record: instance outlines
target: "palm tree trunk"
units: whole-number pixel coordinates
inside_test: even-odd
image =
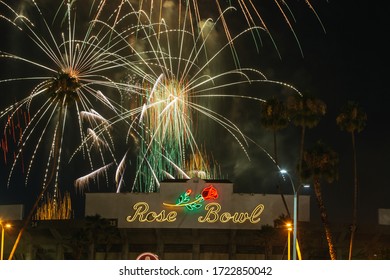
[[[351,133],[352,138],[353,158],[353,162],[354,182],[354,186],[353,207],[353,212],[351,229],[351,233],[349,251],[349,260],[351,260],[352,259],[353,245],[357,224],[357,208],[358,188],[357,169],[356,150],[354,132]]]
[[[327,212],[323,202],[322,196],[321,187],[319,180],[319,178],[314,178],[314,188],[320,212],[321,220],[323,224],[327,241],[331,260],[336,260],[337,258],[336,251],[333,244],[333,240],[330,228],[329,226]]]

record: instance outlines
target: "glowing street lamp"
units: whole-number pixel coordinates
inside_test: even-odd
[[[302,186],[306,187],[310,187],[307,185],[301,185],[297,188],[296,188],[292,179],[288,172],[284,169],[279,170],[282,175],[286,175],[289,179],[292,186],[294,196],[293,215],[293,260],[297,260],[297,221],[298,203],[298,193]]]
[[[292,227],[291,223],[287,223],[286,225],[288,232],[288,260],[291,260],[291,237],[290,237],[291,235]]]
[[[4,224],[2,223],[4,222],[0,220],[1,234],[1,247],[0,260],[3,260],[4,246],[4,232],[5,228],[10,228],[11,226],[12,225],[8,223]]]

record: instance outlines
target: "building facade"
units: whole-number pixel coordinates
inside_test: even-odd
[[[52,220],[32,221],[24,234],[15,254],[14,259],[136,259],[141,253],[148,252],[158,255],[160,259],[194,260],[201,259],[208,260],[227,259],[287,259],[287,247],[289,232],[283,224],[275,225],[274,221],[287,214],[286,205],[292,214],[293,196],[234,193],[232,183],[228,181],[203,180],[198,178],[187,180],[180,180],[161,182],[160,193],[87,193],[85,203],[85,218],[74,220]],[[310,222],[310,196],[300,196],[298,211],[298,238],[302,259],[329,259],[328,249],[323,228],[320,224]],[[379,224],[375,226],[361,226],[356,234],[354,254],[354,259],[390,259],[390,225]],[[335,245],[339,259],[347,259],[350,233],[348,225],[331,225]],[[5,258],[9,255],[19,230],[23,224],[23,220],[13,220],[13,230],[7,231],[5,238]],[[381,221],[387,217],[385,209],[380,209]]]

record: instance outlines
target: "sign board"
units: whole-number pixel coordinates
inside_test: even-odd
[[[14,205],[0,205],[0,219],[5,220],[21,220],[23,219],[24,207],[22,204],[18,204]]]
[[[378,211],[378,224],[383,225],[390,225],[390,209],[379,208]]]
[[[209,228],[232,229],[260,229],[262,225],[273,225],[275,219],[286,213],[281,195],[243,194],[233,193],[233,183],[203,180],[196,178],[185,181],[162,182],[158,193],[86,193],[86,215],[98,215],[110,219],[118,219],[118,228]],[[300,196],[299,215],[299,221],[309,221],[309,209],[310,201],[308,196]],[[285,197],[292,212],[292,195]]]
[[[159,257],[155,254],[148,252],[144,252],[137,256],[136,260],[159,260]]]

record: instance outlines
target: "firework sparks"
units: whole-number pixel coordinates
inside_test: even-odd
[[[242,22],[242,26],[246,25],[247,28],[260,27],[266,32],[259,32],[256,28],[250,31],[256,48],[259,49],[259,45],[263,44],[262,33],[266,35],[271,41],[279,55],[279,51],[276,43],[272,35],[271,29],[264,16],[264,10],[272,9],[280,14],[280,18],[284,20],[288,28],[295,39],[302,56],[304,54],[298,37],[295,30],[294,25],[296,21],[292,6],[302,4],[292,3],[297,1],[290,1],[270,0],[266,1],[240,0],[231,0],[227,1],[217,0],[188,0],[184,1],[140,0],[138,2],[140,9],[146,11],[154,22],[160,22],[164,18],[163,13],[163,9],[176,5],[180,6],[177,18],[178,28],[182,28],[183,18],[188,18],[192,31],[200,28],[199,24],[204,18],[208,18],[211,10],[221,17],[221,24],[226,37],[230,43],[231,52],[237,64],[239,64],[239,54],[236,50],[233,40],[235,36],[229,16],[233,13],[233,10],[237,10],[240,13],[234,13],[235,17],[239,16]],[[320,25],[325,32],[324,26],[311,0],[306,0],[305,3],[307,8],[311,10]],[[232,10],[226,14],[227,9]]]
[[[1,51],[0,58],[15,63],[22,63],[34,70],[23,76],[19,77],[1,78],[0,85],[22,83],[26,85],[33,85],[33,90],[25,92],[24,96],[0,112],[0,118],[8,117],[6,127],[13,127],[14,120],[23,109],[31,116],[17,139],[15,157],[10,169],[8,181],[8,186],[16,169],[16,162],[21,161],[24,154],[29,155],[28,163],[25,173],[25,183],[28,184],[35,162],[42,160],[42,155],[46,154],[46,169],[43,177],[42,190],[53,185],[53,197],[55,201],[60,182],[60,166],[67,161],[64,157],[64,147],[75,145],[75,139],[79,138],[79,143],[83,143],[86,137],[93,134],[90,130],[85,133],[83,119],[86,115],[97,123],[99,116],[96,110],[103,109],[114,114],[120,109],[120,104],[107,95],[102,91],[113,92],[119,92],[121,88],[120,84],[113,81],[109,74],[122,66],[121,57],[119,53],[123,47],[119,44],[122,40],[114,37],[110,29],[105,25],[98,26],[98,19],[92,20],[84,32],[78,32],[76,26],[75,13],[69,3],[63,2],[58,11],[65,10],[64,23],[59,24],[60,33],[54,26],[58,21],[55,16],[51,27],[36,1],[30,1],[31,7],[28,12],[36,15],[28,17],[5,1],[0,1],[2,8],[1,20],[14,28],[15,35],[21,35],[27,38],[35,56],[31,58],[13,53]],[[84,156],[91,158],[89,149],[83,149]],[[2,139],[2,149],[6,151],[6,141]],[[90,160],[91,168],[93,168],[92,160]]]
[[[294,93],[299,93],[294,87],[275,81],[270,81],[257,69],[237,67],[229,53],[232,45],[240,40],[242,36],[253,31],[265,31],[262,27],[247,28],[230,40],[223,42],[218,37],[217,26],[223,25],[223,12],[215,21],[208,19],[198,23],[196,31],[192,22],[192,10],[187,6],[175,5],[171,2],[160,10],[157,20],[153,18],[153,9],[139,10],[128,1],[122,1],[120,12],[114,13],[116,25],[112,28],[127,41],[129,53],[125,55],[127,67],[131,77],[128,88],[131,101],[129,105],[130,109],[120,115],[120,120],[127,119],[130,126],[129,131],[139,139],[139,151],[136,174],[131,191],[154,191],[158,188],[159,182],[165,178],[188,178],[188,173],[195,168],[203,167],[209,170],[198,170],[197,172],[215,173],[207,161],[207,157],[203,157],[198,142],[198,131],[204,129],[199,122],[198,117],[205,117],[219,124],[236,140],[245,153],[248,139],[235,124],[208,104],[209,100],[228,97],[253,100],[257,102],[264,102],[261,98],[247,94],[234,94],[239,88],[250,87],[263,83],[270,83],[290,87]],[[122,159],[121,170],[117,172],[117,183],[121,181],[124,163]],[[217,65],[223,62],[229,70],[222,70]],[[183,21],[178,23],[172,19],[178,14]],[[189,160],[197,160],[196,164],[190,164]]]
[[[32,155],[28,164],[26,184],[40,148],[51,133],[49,149],[43,186],[48,185],[55,176],[54,184],[58,189],[59,167],[63,159],[62,148],[67,140],[64,136],[68,127],[70,114],[75,113],[80,145],[71,158],[80,151],[88,158],[92,171],[91,176],[95,177],[111,166],[103,156],[107,149],[117,169],[115,177],[118,192],[123,184],[124,171],[129,154],[118,160],[114,153],[114,138],[110,131],[114,125],[125,120],[130,135],[138,145],[137,168],[132,191],[154,191],[163,178],[188,177],[189,170],[201,168],[211,169],[205,173],[215,173],[200,148],[197,137],[202,128],[198,118],[205,117],[222,126],[237,142],[245,153],[248,139],[228,117],[216,110],[209,100],[228,97],[253,100],[257,102],[263,102],[262,98],[246,94],[235,94],[245,88],[261,83],[272,83],[288,87],[294,92],[300,93],[291,86],[275,81],[270,81],[258,69],[238,67],[235,46],[245,34],[269,33],[258,11],[250,0],[242,0],[234,2],[246,19],[247,28],[233,35],[227,23],[226,15],[235,10],[231,5],[224,7],[219,0],[214,1],[218,11],[216,19],[204,19],[198,1],[177,2],[171,1],[139,1],[135,7],[132,1],[122,0],[106,20],[100,18],[109,4],[102,0],[92,2],[98,6],[82,39],[77,39],[76,24],[71,5],[66,3],[65,31],[59,39],[51,29],[36,2],[31,0],[45,28],[46,36],[39,32],[33,22],[4,2],[0,2],[10,14],[1,16],[18,31],[26,33],[38,49],[48,58],[50,63],[42,63],[13,54],[2,52],[0,57],[26,63],[46,72],[46,75],[21,78],[2,79],[1,83],[24,81],[36,81],[36,86],[28,95],[2,111],[1,117],[11,116],[25,107],[32,116],[24,130],[18,143],[19,148],[10,172],[9,183],[17,162],[20,161],[28,143],[34,142]],[[127,83],[114,81],[109,72],[124,68],[132,78]],[[112,88],[119,93],[115,101],[103,92],[102,88]],[[93,171],[98,164],[91,157],[93,147],[97,152],[103,167]],[[92,179],[85,176],[76,182],[79,187]],[[130,103],[122,107],[124,92]],[[257,15],[263,24],[256,25],[253,15]],[[219,27],[225,32],[222,39],[217,31]],[[93,107],[104,107],[101,113]],[[32,136],[39,131],[38,139]],[[106,119],[107,112],[113,116]],[[196,158],[196,163],[188,163]],[[96,99],[100,104],[95,106]],[[85,129],[87,123],[90,127]]]

